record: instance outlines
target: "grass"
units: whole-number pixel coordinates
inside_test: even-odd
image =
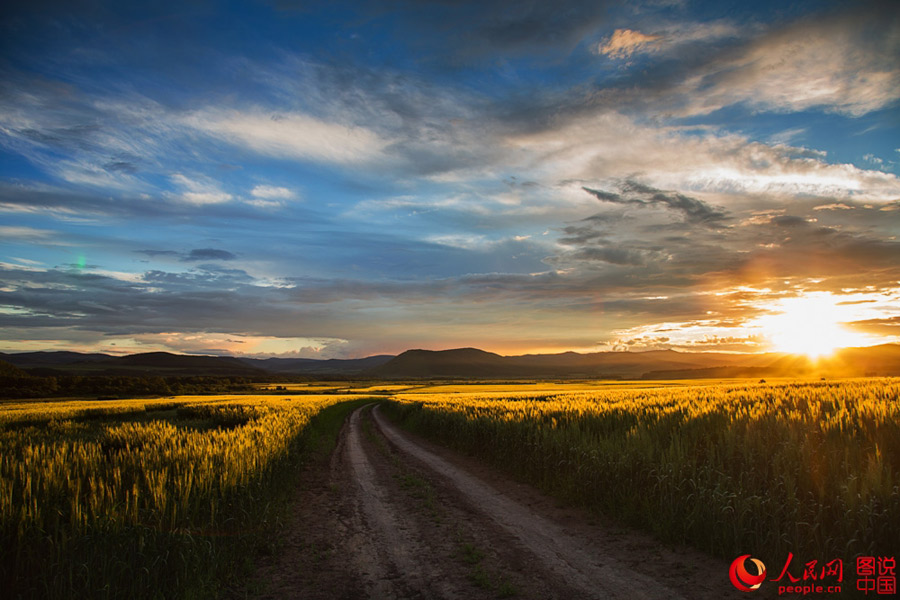
[[[289,402],[274,396],[185,397],[156,400],[5,403],[0,409],[0,576],[6,598],[215,598],[227,589],[237,589],[252,568],[255,554],[277,552],[276,540],[303,460],[329,455],[341,424],[349,411],[370,400],[342,397],[309,396]]]
[[[686,543],[727,559],[743,553],[783,561],[788,552],[821,560],[842,557],[849,561],[858,555],[893,555],[900,532],[900,386],[895,380],[872,379],[835,382],[770,383],[736,382],[690,386],[597,388],[579,393],[524,392],[514,387],[509,392],[467,393],[445,388],[433,393],[400,394],[383,408],[397,421],[416,432],[483,459],[561,499],[617,518],[622,523],[647,529],[668,543]]]
[[[494,572],[484,565],[484,560],[486,556],[485,552],[470,542],[463,542],[461,533],[457,529],[457,537],[459,552],[458,558],[470,568],[469,578],[475,586],[482,589],[495,591],[500,598],[512,597],[518,594],[516,587],[503,575]]]

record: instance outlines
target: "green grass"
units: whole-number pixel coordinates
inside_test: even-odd
[[[484,560],[486,556],[485,552],[471,542],[463,542],[461,533],[457,530],[457,539],[459,552],[457,558],[470,567],[469,578],[475,586],[485,590],[491,590],[496,592],[498,597],[503,598],[513,597],[518,594],[516,587],[504,576],[493,571],[484,565]]]

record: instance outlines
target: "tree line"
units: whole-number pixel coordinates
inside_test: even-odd
[[[254,390],[254,384],[272,381],[270,377],[263,378],[232,376],[222,376],[98,375],[56,374],[52,375],[36,375],[3,362],[0,366],[0,398],[24,398],[90,396],[113,399],[122,397],[179,395],[241,392]]]

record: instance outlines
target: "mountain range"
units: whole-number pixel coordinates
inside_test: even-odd
[[[34,375],[78,374],[83,375],[237,376],[241,377],[292,376],[312,378],[409,379],[641,379],[673,379],[814,375],[845,376],[900,376],[900,344],[888,344],[872,347],[843,349],[826,358],[814,360],[804,356],[779,353],[751,354],[697,353],[668,351],[539,354],[515,356],[505,356],[473,348],[465,348],[439,351],[409,350],[396,356],[380,355],[357,359],[255,358],[184,355],[158,352],[119,356],[58,351],[51,352],[0,353],[0,360]]]

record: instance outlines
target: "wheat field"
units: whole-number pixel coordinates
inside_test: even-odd
[[[822,559],[895,552],[900,532],[900,381],[893,379],[862,379],[831,382],[739,382],[651,387],[599,387],[576,392],[475,390],[463,385],[396,395],[388,407],[390,414],[409,429],[484,460],[561,498],[650,531],[667,542],[688,544],[729,559],[744,552],[783,558],[788,552]]]
[[[172,598],[213,597],[240,585],[240,575],[252,569],[253,556],[275,551],[286,505],[317,422],[326,418],[336,432],[347,414],[379,393],[387,414],[407,429],[479,458],[561,499],[655,534],[662,542],[686,544],[727,559],[745,553],[782,559],[787,553],[824,560],[895,553],[900,529],[900,381],[892,378],[834,381],[753,381],[616,383],[373,384],[339,395],[186,396],[148,400],[69,400],[0,403],[0,568],[10,597]]]
[[[277,529],[280,515],[273,504],[303,443],[303,433],[310,420],[325,409],[353,398],[345,396],[304,396],[293,398],[274,396],[193,396],[154,400],[14,402],[0,406],[0,563],[10,597],[187,597],[215,594],[219,583],[238,562]]]

